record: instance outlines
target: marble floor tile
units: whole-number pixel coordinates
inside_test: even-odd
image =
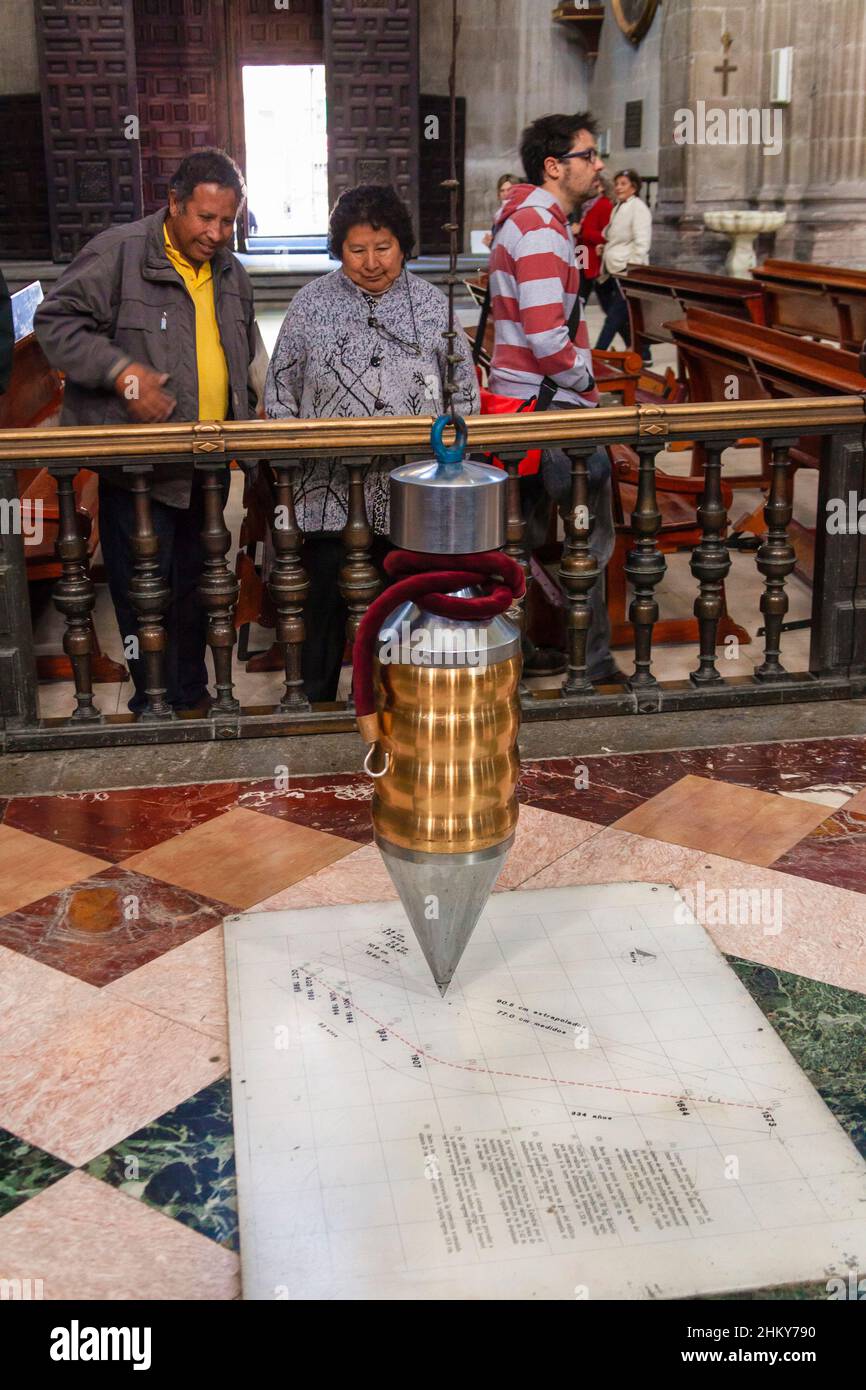
[[[789,1050],[862,1155],[866,1158],[866,996],[732,956],[730,963]]]
[[[255,905],[257,910],[276,910],[281,908],[392,900],[397,894],[380,852],[375,845],[367,845],[338,862]],[[544,865],[550,864],[596,834],[601,827],[574,818],[524,806],[520,811],[514,844],[493,891],[505,891],[521,885]]]
[[[211,895],[236,907],[246,907],[356,850],[355,842],[289,822],[282,822],[254,811],[237,808],[123,862],[124,866],[202,894]]]
[[[0,1130],[0,1218],[24,1201],[29,1199],[70,1172],[69,1165],[55,1156],[31,1145],[7,1130]]]
[[[104,871],[0,918],[0,944],[100,987],[141,966],[197,935],[214,929],[232,908],[189,891],[118,866],[108,866]]]
[[[857,797],[850,799],[810,833],[774,862],[771,867],[802,877],[866,893],[866,792]]]
[[[380,853],[374,844],[355,849],[353,853],[315,873],[309,875],[252,906],[253,910],[275,910],[286,908],[386,901],[396,898],[397,894]]]
[[[91,1161],[85,1171],[128,1196],[143,1201],[231,1250],[238,1250],[237,1203],[230,1083],[225,1077],[195,1095]]]
[[[4,1007],[0,1013],[0,1126],[77,1167],[83,1164],[219,1078],[228,1066],[227,1050],[220,1042],[5,949],[0,957]]]
[[[0,916],[12,912],[108,867],[105,860],[61,845],[51,845],[41,838],[4,824],[0,826]]]
[[[48,841],[116,862],[147,849],[208,820],[236,802],[240,786],[232,781],[211,784],[94,791],[12,798],[7,809],[4,824],[41,836]]]
[[[691,775],[683,778],[616,822],[614,828],[694,849],[717,853],[755,865],[768,865],[822,822],[826,815],[826,807]]]
[[[227,1035],[223,930],[220,924],[106,985],[104,992],[225,1043]]]
[[[607,825],[613,823],[684,776],[693,775],[770,792],[842,792],[849,797],[866,785],[866,741],[860,737],[795,741],[771,744],[718,746],[713,748],[673,750],[538,760],[523,767],[517,793],[521,801]]]
[[[0,1060],[25,1048],[38,1032],[48,1030],[57,1016],[85,1007],[99,995],[96,988],[72,976],[43,965],[0,945]]]
[[[700,858],[699,852],[627,832],[608,826],[572,851],[558,858],[546,868],[524,881],[520,888],[529,889],[599,883],[639,882],[646,883],[677,883]]]
[[[335,774],[324,778],[320,776],[290,778],[288,788],[277,791],[272,780],[248,784],[237,799],[239,806],[300,824],[362,843],[369,843],[372,838],[371,808],[373,784],[367,777],[354,774]]]
[[[518,887],[541,870],[595,835],[601,828],[598,824],[531,806],[521,806],[514,843],[495,887],[496,892]]]
[[[866,895],[712,854],[696,856],[687,869],[672,878],[696,917],[707,928],[721,951],[844,989],[866,992]]]
[[[239,1296],[239,1261],[233,1252],[140,1201],[136,1201],[81,1171],[72,1172],[0,1220],[0,1278],[20,1278],[24,1272],[42,1280],[45,1300],[160,1300],[225,1300]]]

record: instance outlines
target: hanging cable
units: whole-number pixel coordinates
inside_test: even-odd
[[[455,370],[462,359],[455,351],[457,332],[455,325],[455,295],[457,279],[460,183],[457,176],[457,114],[456,73],[458,44],[461,22],[458,13],[458,0],[452,0],[452,45],[449,81],[450,109],[450,176],[441,186],[449,190],[450,198],[449,222],[442,227],[450,237],[450,260],[448,282],[448,297],[449,301],[448,330],[444,335],[448,345],[446,358],[447,364],[444,389],[445,407],[455,428],[457,424]]]

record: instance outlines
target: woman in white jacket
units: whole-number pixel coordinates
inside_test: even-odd
[[[629,264],[648,264],[652,234],[652,213],[639,196],[642,180],[634,170],[622,170],[615,176],[614,187],[617,201],[606,229],[601,271],[596,284],[598,298],[607,316],[595,347],[602,350],[609,348],[617,335],[622,336],[626,349],[630,346],[628,328],[628,307],[617,278]]]

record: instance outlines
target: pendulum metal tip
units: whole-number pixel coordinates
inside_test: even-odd
[[[377,843],[441,996],[444,997],[513,842],[513,837],[490,848],[472,853],[438,854],[408,850],[394,845],[377,836]]]

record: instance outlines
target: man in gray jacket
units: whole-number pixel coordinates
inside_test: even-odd
[[[257,340],[252,287],[246,272],[228,248],[246,191],[238,165],[222,151],[207,148],[186,157],[171,180],[168,208],[136,222],[112,227],[94,238],[73,261],[36,312],[35,331],[49,363],[67,376],[61,425],[145,423],[252,418],[257,400],[248,380]],[[176,709],[194,709],[207,699],[206,616],[197,593],[204,557],[201,541],[203,514],[201,485],[190,464],[157,463],[152,488],[154,530],[158,538],[160,571],[170,588],[171,602],[165,615],[167,701]],[[112,467],[99,477],[100,537],[110,590],[135,687],[129,707],[136,713],[146,708],[143,664],[137,657],[138,620],[128,595],[133,566],[134,500],[127,475]]]

